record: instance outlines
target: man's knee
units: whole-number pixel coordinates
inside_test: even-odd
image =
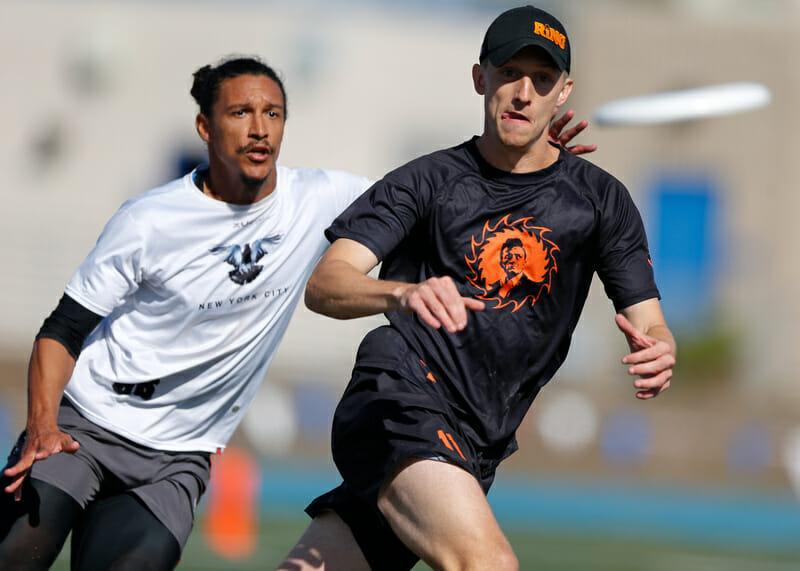
[[[346,569],[350,571],[369,570],[370,568],[348,526],[337,514],[331,511],[326,511],[315,517],[303,535],[278,568],[284,571],[298,571],[320,569]]]

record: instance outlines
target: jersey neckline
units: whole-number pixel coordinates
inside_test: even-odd
[[[524,173],[514,173],[502,170],[490,164],[481,154],[476,143],[479,137],[476,135],[464,144],[467,151],[475,162],[482,176],[490,180],[513,185],[527,185],[545,180],[556,174],[561,168],[565,161],[566,152],[561,148],[556,145],[550,144],[559,148],[559,156],[551,165],[535,171]]]
[[[258,201],[250,204],[236,204],[216,199],[205,194],[198,185],[198,174],[203,173],[208,171],[208,165],[204,163],[199,165],[184,177],[184,182],[186,186],[196,198],[204,203],[236,213],[249,213],[267,209],[277,202],[282,179],[284,178],[281,167],[275,164],[276,174],[276,185],[274,189],[270,194]]]

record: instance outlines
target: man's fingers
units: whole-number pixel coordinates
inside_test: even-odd
[[[411,311],[416,313],[424,323],[434,328],[443,327],[452,334],[465,328],[467,324],[469,311],[480,311],[484,309],[484,302],[473,298],[462,297],[452,279],[448,277],[442,278],[431,278],[409,289],[404,295],[402,305],[406,311]]]
[[[422,321],[433,328],[438,329],[442,325],[429,309],[420,296],[412,296],[408,301],[407,306],[407,310],[417,314]]]
[[[462,330],[467,326],[468,320],[468,311],[482,311],[485,306],[483,302],[471,298],[459,297],[449,302],[444,304],[439,303],[435,304],[434,315],[445,329],[452,333]]]
[[[554,119],[559,109],[555,108],[553,114],[553,120],[551,124],[550,133],[553,138],[558,139],[561,131],[564,127],[574,116],[574,110],[569,110],[564,113],[559,119]]]
[[[20,474],[28,471],[36,458],[36,453],[32,449],[23,453],[16,464],[4,470],[4,474],[8,477],[13,478]]]
[[[672,369],[662,369],[644,376],[640,376],[633,383],[637,389],[649,389],[659,387],[672,378]]]
[[[639,333],[625,316],[621,313],[617,313],[615,316],[615,322],[620,331],[627,336],[631,336]]]
[[[664,358],[658,360],[640,364],[629,367],[627,371],[630,376],[639,376],[645,378],[649,378],[660,374],[665,371],[670,371],[673,365],[668,358]]]
[[[585,129],[588,125],[588,120],[582,120],[581,122],[567,130],[566,132],[560,134],[558,138],[561,143],[565,144]]]
[[[647,400],[655,397],[659,395],[670,387],[670,381],[668,380],[663,384],[659,386],[649,389],[637,391],[636,397],[643,400]]]
[[[624,356],[622,360],[623,364],[635,365],[655,361],[668,356],[673,365],[675,360],[671,353],[669,347],[666,343],[656,342],[637,351],[632,352]]]
[[[468,298],[464,297],[466,298],[462,298],[464,302],[465,307],[469,310],[474,311],[483,311],[485,308],[485,302],[472,298]]]
[[[587,145],[581,144],[567,147],[567,151],[574,155],[579,155],[593,152],[597,150],[598,146],[593,144]]]
[[[27,470],[25,472],[14,477],[11,483],[4,490],[5,493],[14,493],[15,501],[19,501],[21,498],[21,486],[27,474]]]
[[[626,335],[631,345],[634,349],[651,347],[655,344],[655,340],[645,335],[633,326],[630,322],[623,314],[620,313],[615,315],[615,322],[622,333]],[[628,364],[630,356],[626,356],[622,361]]]

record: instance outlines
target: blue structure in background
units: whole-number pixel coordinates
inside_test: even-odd
[[[689,327],[696,329],[699,324],[709,319],[716,307],[716,286],[722,257],[719,224],[721,207],[717,188],[710,175],[668,172],[657,176],[651,186],[649,214],[651,223],[649,229],[651,257],[658,285],[662,295],[665,314],[671,326],[678,330]]]
[[[614,414],[606,421],[601,431],[601,447],[604,458],[613,463],[632,464],[645,460],[650,451],[652,430],[648,418],[640,412],[632,409],[628,409]]]
[[[194,150],[182,150],[175,158],[173,166],[172,178],[178,178],[187,174],[200,164],[208,162],[208,156],[202,153]]]
[[[776,452],[770,429],[764,422],[756,421],[751,421],[740,426],[735,430],[727,445],[726,458],[726,464],[729,471],[737,473],[747,472],[756,473],[760,470],[768,468]]]

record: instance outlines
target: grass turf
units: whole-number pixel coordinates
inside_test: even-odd
[[[556,535],[534,531],[509,528],[507,533],[520,561],[520,570],[566,571],[788,571],[800,568],[800,553],[777,553],[742,551],[733,547],[712,549],[661,543],[656,538],[651,542],[599,536],[588,537]],[[246,559],[235,561],[224,559],[212,551],[204,542],[202,520],[199,521],[189,541],[178,569],[182,571],[241,571],[274,569],[297,540],[308,523],[306,519],[287,518],[283,519],[266,519],[261,521],[258,545],[254,554]],[[69,550],[67,546],[52,569],[56,571],[67,571],[69,567]],[[429,567],[421,563],[415,567],[415,571],[428,571]]]

